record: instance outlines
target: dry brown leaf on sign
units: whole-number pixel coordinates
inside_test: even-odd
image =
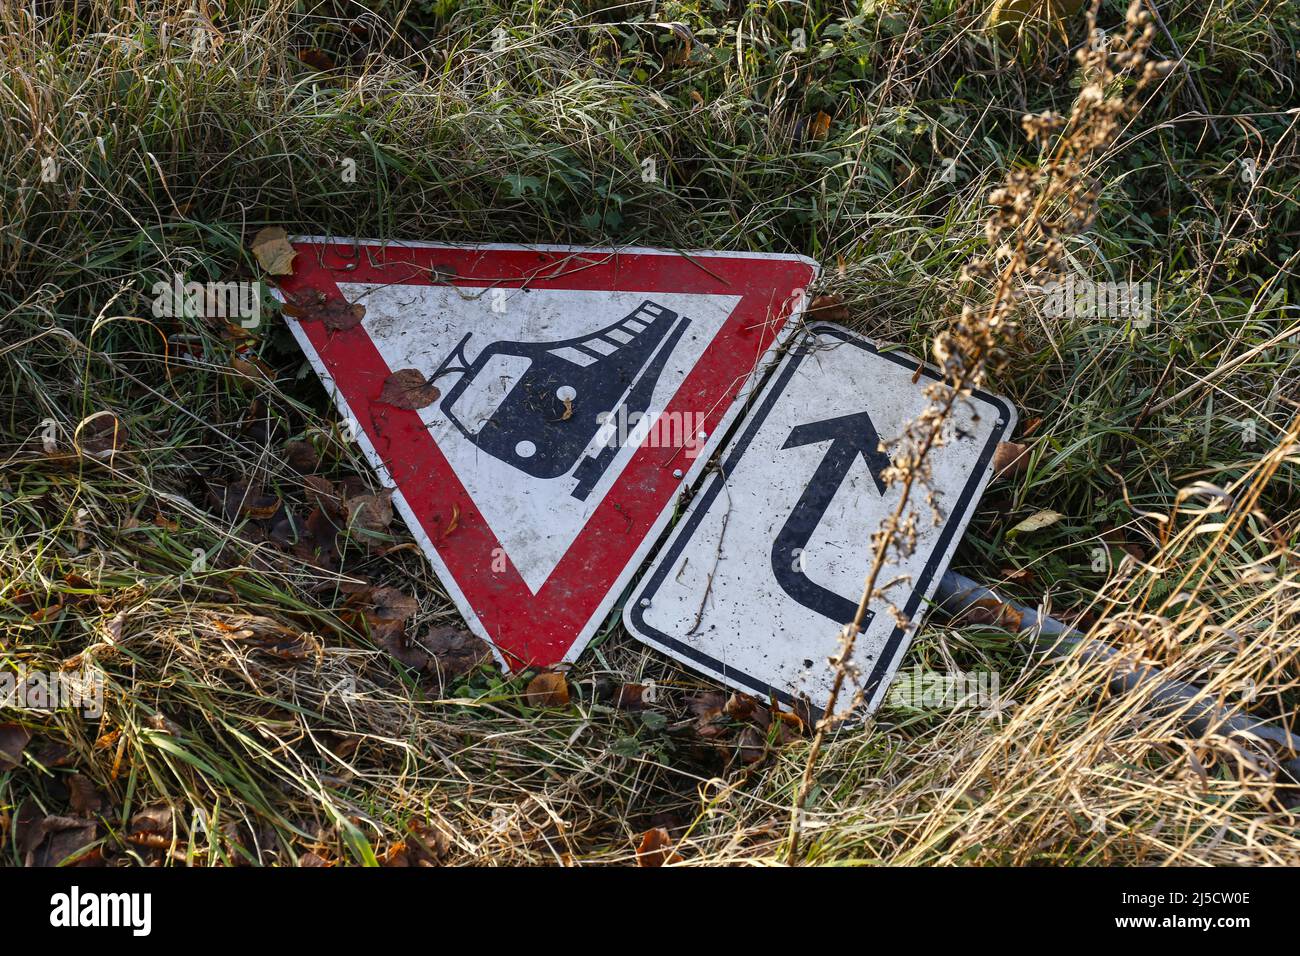
[[[425,375],[417,369],[409,368],[394,372],[387,378],[377,401],[400,409],[415,410],[424,408],[436,401],[441,394],[439,389],[431,383]]]
[[[358,303],[350,303],[341,298],[330,298],[315,290],[309,289],[287,296],[283,309],[284,314],[302,321],[321,321],[330,331],[346,331],[360,324],[366,315],[365,305]]]
[[[1013,442],[999,442],[995,450],[993,458],[993,480],[1009,479],[1019,476],[1027,470],[1029,463],[1029,445]]]
[[[23,752],[32,738],[29,731],[20,725],[12,723],[0,724],[0,771],[14,770],[21,765]]]
[[[393,520],[393,510],[391,502],[392,490],[385,490],[376,495],[360,495],[346,499],[345,506],[348,516],[348,527],[377,534],[384,533]]]
[[[82,455],[88,455],[98,457],[108,457],[126,447],[128,434],[127,428],[112,411],[100,411],[89,416],[81,421],[74,432],[74,445]]]
[[[568,685],[564,675],[556,672],[544,672],[534,676],[527,686],[525,696],[529,705],[542,708],[561,708],[568,705],[570,697]]]
[[[444,538],[452,533],[458,527],[461,512],[458,504],[453,501],[452,508],[452,515],[447,526],[442,535]]]
[[[1044,529],[1062,520],[1065,516],[1059,512],[1048,509],[1037,512],[1019,522],[1006,532],[1008,537],[1022,533],[1029,533]]]
[[[636,851],[638,867],[660,867],[667,864],[682,862],[682,857],[671,850],[672,840],[667,830],[661,826],[646,830]]]
[[[280,227],[266,227],[259,231],[254,238],[250,247],[258,263],[264,271],[271,275],[293,275],[292,262],[297,253],[289,242],[286,231]]]
[[[87,816],[96,813],[102,808],[103,798],[90,779],[79,773],[75,773],[68,778],[69,804],[74,813],[83,816]]]
[[[366,311],[365,306],[359,303],[349,303],[341,299],[327,301],[319,310],[312,312],[311,317],[321,320],[326,328],[332,331],[346,331],[355,327],[361,323],[364,318]]]

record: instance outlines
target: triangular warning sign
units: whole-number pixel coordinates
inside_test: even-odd
[[[395,489],[393,500],[473,630],[492,644],[508,670],[573,660],[593,636],[670,517],[675,497],[703,467],[737,411],[736,401],[782,336],[816,274],[815,262],[796,256],[508,245],[460,246],[304,238],[295,240],[294,275],[282,279],[283,292],[300,307],[289,325],[383,480]],[[383,392],[393,373],[409,369],[419,398],[385,402]]]

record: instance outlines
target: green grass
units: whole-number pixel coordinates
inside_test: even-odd
[[[248,241],[265,224],[303,233],[451,241],[604,243],[800,252],[824,263],[824,291],[845,296],[856,329],[920,355],[961,306],[960,265],[983,250],[984,195],[1033,156],[1018,127],[1023,112],[1070,108],[1074,61],[1060,42],[999,46],[983,28],[980,3],[565,4],[422,3],[357,5],[239,1],[196,53],[184,4],[142,4],[139,20],[117,20],[98,4],[48,4],[42,19],[7,8],[0,100],[0,660],[49,669],[84,653],[108,674],[105,718],[6,712],[34,734],[22,765],[0,774],[1,859],[20,863],[19,808],[64,814],[74,768],[103,792],[99,853],[199,863],[375,860],[419,822],[447,862],[627,862],[646,827],[669,826],[688,861],[781,860],[785,818],[806,749],[796,742],[750,768],[735,760],[734,736],[702,742],[687,722],[686,698],[708,685],[632,641],[614,620],[573,672],[574,707],[539,712],[521,697],[524,683],[481,671],[442,690],[404,671],[346,619],[338,583],[256,539],[255,523],[229,519],[208,491],[247,479],[302,510],[305,476],[285,461],[285,442],[306,436],[322,449],[321,474],[373,481],[277,313],[240,338],[204,322],[152,318],[149,289],[156,280],[255,278]],[[1010,592],[1068,613],[1096,604],[1112,571],[1092,569],[1096,546],[1120,560],[1119,532],[1156,565],[1160,522],[1186,484],[1238,482],[1284,437],[1295,412],[1297,369],[1300,310],[1296,295],[1300,17],[1289,2],[1160,3],[1170,36],[1187,57],[1098,167],[1100,217],[1068,252],[1090,277],[1150,281],[1157,291],[1153,325],[1030,317],[996,388],[1016,401],[1033,455],[1025,475],[990,488],[954,565],[982,581],[1027,568]],[[973,715],[885,712],[869,727],[841,732],[820,766],[808,858],[820,862],[1231,862],[1300,859],[1300,836],[1220,762],[1202,789],[1173,728],[1143,736],[1129,726],[1078,750],[1115,707],[1076,673],[1067,699],[1005,634],[932,624],[925,627],[904,665],[997,669],[1022,709],[1006,728]],[[1211,623],[1266,615],[1269,623],[1247,650],[1203,648],[1207,624],[1185,627],[1149,652],[1204,679],[1259,666],[1259,708],[1286,716],[1295,704],[1294,600],[1284,585],[1250,588],[1241,568],[1266,556],[1285,578],[1297,530],[1296,462],[1285,456],[1260,495],[1255,525],[1225,543],[1205,533],[1175,556],[1185,562],[1215,543],[1215,587],[1196,595]],[[457,618],[425,560],[410,547],[380,556],[354,543],[349,573],[419,597],[413,631]],[[308,658],[289,663],[214,624],[251,614],[312,637]],[[107,463],[76,456],[71,440],[81,420],[107,408],[126,426],[128,446]],[[652,719],[608,706],[606,685],[652,678],[666,689]],[[1130,576],[1131,607],[1186,624],[1184,612],[1157,606],[1172,588],[1170,572]],[[164,850],[131,836],[135,813],[164,803],[173,810]],[[1007,537],[1019,519],[1048,507],[1067,517],[1041,533]],[[1097,833],[1068,792],[1072,785],[1122,825]],[[1024,783],[1018,804],[995,801],[997,776]],[[37,759],[55,741],[75,753],[57,768]],[[1081,15],[1065,24],[1072,44],[1083,42]],[[1121,24],[1123,7],[1105,4],[1102,23]],[[48,420],[58,432],[53,455],[41,446]]]

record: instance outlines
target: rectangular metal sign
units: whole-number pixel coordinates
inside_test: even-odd
[[[624,619],[629,630],[644,642],[737,689],[792,704],[803,698],[820,711],[826,707],[834,673],[827,659],[838,651],[840,628],[854,617],[871,559],[873,534],[898,503],[901,490],[880,480],[888,460],[879,443],[895,438],[931,403],[922,390],[938,373],[903,355],[878,351],[869,341],[832,324],[811,325],[778,364],[729,443],[625,606]],[[887,593],[909,622],[902,628],[883,604],[873,604],[855,646],[854,669],[838,703],[844,705],[860,690],[869,710],[877,707],[989,478],[994,449],[1015,425],[1015,411],[1007,400],[979,392],[955,408],[949,442],[931,451],[931,486],[940,517],[937,524],[923,493],[914,495],[917,536],[912,555],[886,567],[877,584],[903,579]]]

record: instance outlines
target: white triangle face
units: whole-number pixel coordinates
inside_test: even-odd
[[[390,370],[413,368],[430,375],[445,368],[435,382],[446,397],[420,411],[421,418],[530,590],[536,595],[643,440],[647,426],[667,404],[740,301],[742,296],[598,291],[465,288],[432,286],[338,283],[345,299],[366,305],[365,328]],[[542,453],[525,428],[511,433],[512,422],[494,413],[529,372],[528,348],[584,338],[586,344],[546,352],[560,369],[615,358],[623,345],[634,347],[640,332],[659,333],[647,316],[664,315],[663,309],[676,314],[672,329],[641,364],[657,374],[628,378],[623,395],[594,399],[564,385],[561,397],[589,414],[592,400],[607,406],[595,410],[614,414],[613,427],[591,439],[573,468],[551,476],[531,475],[505,460],[512,454],[537,462]],[[690,421],[673,421],[650,429],[649,440],[692,429]],[[473,436],[489,436],[507,450],[502,454],[487,454]],[[633,410],[629,417],[616,414],[619,406]],[[636,412],[644,409],[639,431]],[[600,457],[600,469],[587,464]]]

